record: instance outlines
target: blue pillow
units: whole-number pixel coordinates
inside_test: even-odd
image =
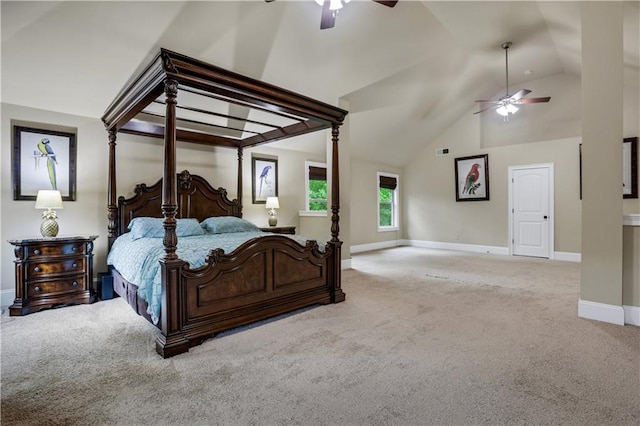
[[[240,218],[233,216],[222,216],[218,217],[211,217],[204,220],[200,223],[202,227],[207,233],[216,234],[228,233],[247,232],[260,232],[260,229],[255,224]]]
[[[128,228],[131,232],[130,233],[131,239],[134,240],[145,237],[150,238],[163,238],[165,233],[163,223],[164,218],[138,217],[130,221]],[[196,219],[185,218],[187,219],[176,219],[177,224],[176,233],[178,237],[183,237],[197,235],[203,235],[205,232]]]

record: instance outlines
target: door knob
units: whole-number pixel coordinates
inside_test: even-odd
[[[545,215],[543,217],[545,220],[549,218],[547,217],[549,216]]]

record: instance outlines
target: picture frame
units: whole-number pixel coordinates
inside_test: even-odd
[[[623,198],[638,199],[638,137],[623,138]]]
[[[456,201],[486,201],[490,199],[489,176],[488,154],[454,158],[455,165]]]
[[[13,200],[20,200],[35,201],[38,191],[42,189],[56,189],[60,191],[63,201],[76,201],[76,160],[77,156],[76,133],[47,129],[44,125],[40,128],[13,125],[12,173]]]
[[[267,197],[271,197],[278,196],[278,160],[270,158],[252,157],[252,200],[253,204],[265,204]]]
[[[623,182],[622,186],[623,196],[624,199],[635,199],[639,198],[638,183],[638,137],[623,138]],[[579,195],[581,201],[582,199],[582,144],[579,144]]]

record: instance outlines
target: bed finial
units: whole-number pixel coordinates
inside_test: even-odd
[[[179,185],[181,189],[187,189],[191,186],[191,182],[192,178],[190,172],[187,170],[185,170],[178,174],[178,179]]]

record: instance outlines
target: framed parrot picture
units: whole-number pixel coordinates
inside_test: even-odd
[[[489,177],[488,154],[455,158],[456,201],[480,201],[489,200]]]
[[[76,201],[76,133],[42,128],[28,127],[13,125],[13,147],[12,154],[13,168],[12,173],[13,199],[35,201],[39,190],[59,190],[64,201]]]
[[[253,204],[265,204],[267,197],[278,197],[278,163],[277,159],[264,158],[256,157],[252,157],[252,200]]]

